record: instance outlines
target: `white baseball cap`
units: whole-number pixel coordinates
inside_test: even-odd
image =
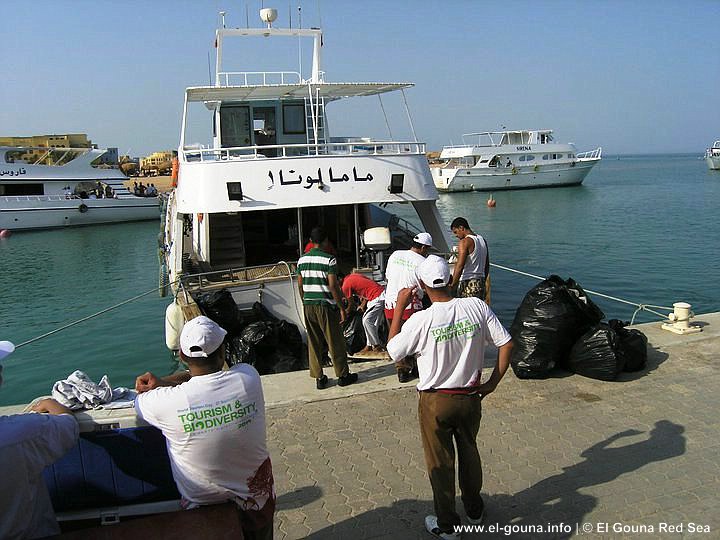
[[[15,347],[13,343],[9,341],[0,341],[0,361],[11,354],[15,349]]]
[[[205,316],[199,316],[185,323],[182,329],[180,339],[180,346],[184,356],[197,358],[202,357],[207,357],[219,349],[223,342],[227,333],[228,332],[211,319]]]
[[[432,238],[430,234],[426,232],[421,232],[416,235],[413,239],[414,242],[424,245],[432,247]]]
[[[449,285],[451,276],[448,264],[444,259],[435,255],[430,255],[416,268],[416,273],[418,277],[427,287],[434,288],[440,288]]]

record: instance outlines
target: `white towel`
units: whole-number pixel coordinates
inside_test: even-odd
[[[56,382],[52,390],[52,397],[59,402],[72,410],[96,408],[115,400],[128,399],[126,396],[130,391],[126,388],[121,387],[113,390],[110,385],[107,375],[103,376],[99,383],[95,384],[83,371],[75,370],[67,379]]]

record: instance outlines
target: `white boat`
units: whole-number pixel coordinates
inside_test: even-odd
[[[712,170],[720,170],[720,140],[716,140],[711,147],[707,149],[705,155],[705,159],[709,169]]]
[[[586,152],[578,153],[572,143],[561,144],[553,142],[553,130],[523,130],[517,131],[482,132],[463,135],[463,144],[456,146],[444,146],[440,154],[440,162],[431,167],[434,183],[440,192],[474,191],[486,191],[580,185],[595,164],[602,159],[602,147]]]
[[[139,197],[129,192],[124,183],[128,179],[118,170],[95,167],[91,164],[104,154],[107,150],[84,148],[54,148],[0,147],[0,230],[26,230],[132,221],[159,219],[159,207],[157,197]]]
[[[294,275],[295,263],[302,254],[313,226],[324,225],[337,252],[339,268],[347,273],[354,267],[381,275],[383,253],[362,234],[369,228],[389,226],[394,247],[405,246],[415,233],[405,220],[389,219],[393,203],[412,205],[423,228],[433,236],[436,250],[448,252],[446,230],[435,204],[438,196],[425,155],[425,144],[417,141],[379,140],[361,137],[331,137],[326,107],[336,100],[401,92],[402,98],[410,83],[374,83],[328,82],[321,68],[322,30],[273,28],[265,9],[267,25],[263,28],[217,28],[215,39],[217,55],[214,86],[187,88],[180,145],[178,186],[169,195],[165,227],[165,276],[176,294],[167,314],[168,347],[177,348],[178,313],[196,314],[195,298],[204,291],[226,287],[240,308],[251,307],[257,300],[275,316],[296,324],[304,336],[302,305]],[[226,39],[266,37],[262,44],[284,38],[293,48],[300,39],[312,39],[312,66],[308,79],[299,72],[225,72],[222,62]],[[208,146],[189,144],[188,131],[199,123],[191,108],[196,105],[206,116]],[[297,59],[297,49],[291,48],[287,57]],[[409,129],[414,132],[408,111]]]

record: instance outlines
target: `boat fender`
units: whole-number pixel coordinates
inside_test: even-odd
[[[172,158],[171,178],[172,182],[172,187],[177,187],[178,183],[179,171],[179,161],[177,157]]]
[[[535,165],[533,168],[533,169],[536,173],[539,169],[539,165]]]
[[[166,309],[165,324],[165,338],[167,348],[173,351],[179,350],[179,340],[181,331],[184,324],[184,319],[181,307],[176,302],[172,302]]]
[[[518,169],[516,167],[512,167],[511,172],[514,175],[518,173]]]
[[[0,238],[9,238],[11,235],[12,234],[10,230],[8,229],[0,229]]]
[[[81,203],[78,208],[79,212],[81,213],[85,213],[88,211],[88,207],[86,204],[82,203]]]

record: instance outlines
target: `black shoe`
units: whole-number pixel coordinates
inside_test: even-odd
[[[404,383],[411,381],[413,377],[412,376],[411,371],[404,370],[402,371],[398,371],[398,378],[399,382]]]
[[[316,379],[316,388],[319,390],[325,389],[327,386],[328,382],[328,378],[324,373],[321,377]]]
[[[350,385],[358,381],[358,374],[356,373],[348,373],[347,375],[338,378],[338,386],[342,386],[342,387]]]

